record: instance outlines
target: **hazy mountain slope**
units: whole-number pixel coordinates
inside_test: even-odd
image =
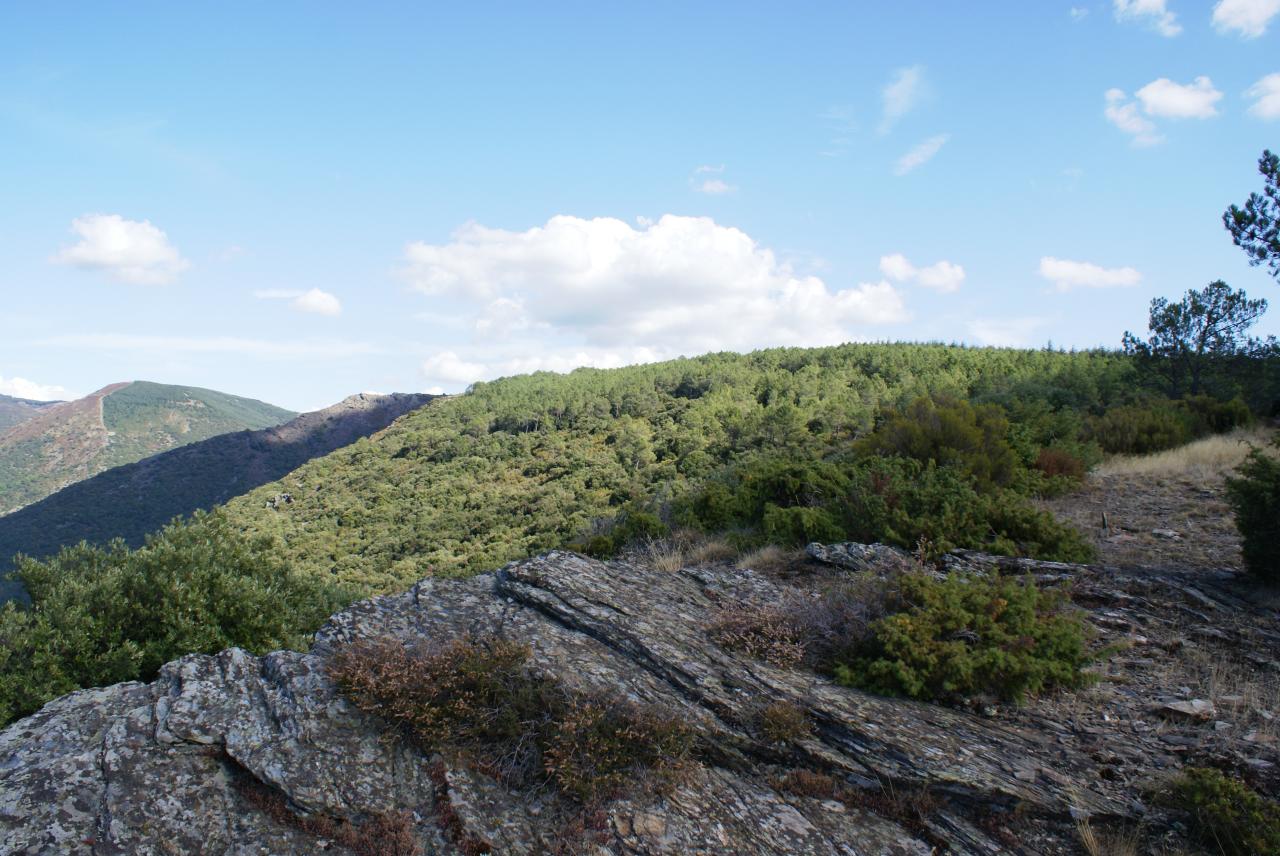
[[[0,519],[0,568],[17,552],[40,557],[82,540],[99,543],[118,537],[137,547],[146,534],[159,528],[174,517],[213,506],[284,475],[316,456],[326,454],[384,428],[401,415],[427,403],[433,396],[413,394],[375,395],[359,394],[325,409],[302,415],[280,426],[222,434],[106,471],[72,485]],[[155,426],[165,411],[135,405],[136,396],[114,409],[117,427],[132,419],[134,425]],[[130,437],[145,436],[145,431],[132,430]]]
[[[294,413],[269,404],[209,390],[142,382],[112,384],[79,400],[51,405],[0,435],[0,514],[35,502],[65,486],[113,467],[180,446],[231,431],[271,427],[293,417]]]
[[[13,427],[35,416],[43,409],[56,405],[61,402],[34,401],[0,394],[0,434]]]
[[[1113,353],[994,350],[928,345],[865,345],[814,349],[775,349],[747,355],[721,354],[614,370],[581,369],[565,376],[543,373],[475,385],[471,392],[415,411],[381,434],[307,463],[283,479],[231,501],[227,510],[246,531],[277,536],[294,567],[372,592],[397,590],[427,575],[469,573],[569,543],[601,517],[614,514],[630,502],[670,495],[736,461],[788,448],[801,460],[842,448],[872,425],[879,410],[930,393],[1049,396],[1080,407],[1115,398],[1130,387],[1129,363]],[[267,507],[271,497],[289,492],[293,502]]]

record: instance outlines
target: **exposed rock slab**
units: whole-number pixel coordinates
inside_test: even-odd
[[[512,792],[453,758],[435,759],[400,741],[385,739],[380,725],[339,698],[325,673],[326,659],[343,643],[374,636],[419,641],[494,634],[529,643],[536,666],[579,689],[620,691],[634,700],[661,705],[700,732],[703,766],[670,795],[642,794],[610,805],[595,852],[617,854],[924,854],[943,844],[958,853],[1009,853],[1009,846],[984,832],[984,819],[1016,809],[1029,826],[1067,830],[1074,814],[1125,816],[1129,807],[1095,786],[1097,762],[1031,729],[930,705],[872,696],[838,687],[808,672],[777,669],[721,649],[709,641],[703,628],[717,604],[780,597],[776,582],[749,571],[703,567],[669,573],[626,562],[600,562],[558,551],[464,581],[425,580],[403,594],[363,601],[331,618],[309,653],[279,652],[258,658],[238,650],[175,660],[150,685],[126,684],[69,695],[0,733],[0,853],[311,853],[338,847],[273,818],[247,801],[238,782],[251,781],[283,796],[295,811],[352,819],[399,809],[411,811],[424,853],[457,853],[438,823],[443,808],[496,853],[545,853],[558,832],[540,794]],[[923,827],[828,799],[798,796],[778,789],[780,776],[796,768],[822,770],[858,788],[928,789],[942,804]],[[815,726],[812,736],[789,748],[765,742],[753,725],[761,705],[786,699],[805,709]],[[1028,839],[1019,852],[1068,852],[1075,846],[1066,833]],[[431,777],[443,768],[445,788]]]

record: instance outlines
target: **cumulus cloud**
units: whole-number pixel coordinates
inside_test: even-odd
[[[559,216],[526,231],[508,231],[467,223],[444,244],[413,243],[406,247],[404,275],[414,289],[471,318],[473,344],[443,349],[424,363],[423,372],[429,382],[445,386],[512,373],[544,369],[561,371],[584,365],[604,367],[719,350],[745,350],[772,345],[833,344],[865,336],[868,327],[907,319],[902,295],[887,281],[834,290],[816,276],[800,274],[742,231],[704,218],[667,215],[633,226],[619,219]]]
[[[1280,119],[1280,73],[1271,73],[1258,81],[1246,91],[1246,95],[1255,100],[1248,110],[1251,115],[1266,120]]]
[[[950,134],[941,134],[928,139],[916,146],[899,158],[894,167],[894,175],[902,176],[907,174],[931,160],[949,140]]]
[[[271,289],[254,291],[253,296],[258,299],[284,299],[290,301],[290,306],[298,311],[329,316],[339,316],[342,310],[340,301],[334,294],[315,288],[307,290],[293,289]]]
[[[737,187],[727,182],[721,177],[725,170],[724,165],[715,166],[701,165],[694,170],[689,180],[690,186],[697,192],[712,195],[721,195],[731,193],[737,190]]]
[[[888,132],[896,122],[912,110],[920,101],[924,93],[924,66],[917,65],[896,71],[892,79],[881,92],[882,104],[882,118],[878,128],[879,133],[883,134]]]
[[[70,229],[80,237],[78,243],[61,249],[52,259],[56,263],[67,264],[86,269],[103,271],[122,281],[140,284],[167,284],[191,265],[169,241],[167,235],[149,221],[132,221],[115,214],[90,214],[73,220]]]
[[[1235,32],[1243,38],[1252,39],[1262,36],[1266,31],[1271,20],[1280,14],[1280,0],[1220,0],[1213,8],[1212,23],[1220,33]]]
[[[65,388],[61,386],[40,384],[20,377],[12,377],[6,378],[0,374],[0,394],[18,398],[40,401],[67,400],[76,397]]]
[[[1078,287],[1099,288],[1135,286],[1141,279],[1141,274],[1133,267],[1105,268],[1092,263],[1047,257],[1041,257],[1039,265],[1039,275],[1054,284],[1057,290],[1065,292]]]
[[[1037,317],[1022,317],[998,319],[976,319],[968,324],[968,333],[979,345],[998,347],[1027,347],[1032,345],[1037,330],[1045,325],[1045,320]]]
[[[1216,103],[1223,97],[1222,92],[1216,90],[1208,76],[1199,76],[1190,84],[1178,84],[1166,78],[1160,78],[1139,89],[1135,94],[1147,114],[1154,117],[1181,119],[1206,119],[1217,115]]]
[[[1173,37],[1179,34],[1183,28],[1177,22],[1175,14],[1167,9],[1166,0],[1114,0],[1114,14],[1118,21],[1136,21],[1146,25],[1165,37]]]
[[[881,257],[879,265],[881,273],[888,278],[900,282],[913,282],[942,293],[954,292],[959,289],[966,275],[962,266],[944,260],[923,268],[917,268],[902,253]]]

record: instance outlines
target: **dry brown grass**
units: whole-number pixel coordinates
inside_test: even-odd
[[[1274,432],[1267,428],[1241,429],[1224,434],[1211,436],[1171,450],[1143,456],[1116,456],[1099,465],[1093,472],[1100,476],[1144,475],[1149,476],[1179,476],[1198,480],[1219,479],[1241,463],[1253,446],[1266,446]]]
[[[1230,723],[1232,732],[1249,736],[1256,742],[1272,744],[1280,740],[1280,675],[1256,667],[1242,660],[1233,660],[1194,648],[1183,657],[1185,679],[1196,691],[1197,697],[1208,699],[1214,704],[1218,720]]]
[[[689,548],[687,552],[687,558],[690,564],[703,564],[737,559],[738,552],[725,541],[718,539],[705,539]]]
[[[785,548],[774,545],[769,545],[747,553],[740,557],[735,565],[742,570],[747,569],[769,573],[777,573],[804,562],[806,558],[805,550],[796,548],[792,549]]]

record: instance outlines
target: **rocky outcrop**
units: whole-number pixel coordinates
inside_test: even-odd
[[[1098,760],[1065,744],[1053,730],[838,687],[810,672],[775,668],[722,649],[707,639],[706,621],[718,604],[777,601],[783,584],[766,575],[715,564],[666,573],[637,562],[601,562],[556,551],[463,581],[428,579],[404,593],[360,602],[331,618],[308,653],[278,652],[257,658],[237,649],[170,662],[151,685],[132,683],[67,695],[0,733],[0,852],[111,854],[344,852],[343,844],[262,808],[264,792],[298,818],[323,817],[354,822],[403,810],[423,853],[489,852],[507,854],[551,852],[558,830],[544,792],[511,791],[458,757],[433,757],[399,739],[339,696],[326,674],[326,658],[351,641],[381,636],[416,641],[495,635],[529,644],[535,667],[577,690],[619,692],[634,701],[658,705],[698,731],[700,766],[669,793],[634,794],[607,807],[585,852],[620,854],[928,854],[944,847],[958,853],[1073,852],[1073,818],[1128,818],[1136,809],[1100,777]],[[779,784],[794,770],[818,770],[867,795],[929,793],[933,809],[913,820],[883,809],[885,801],[802,796]],[[785,700],[803,709],[815,727],[810,736],[782,746],[766,740],[755,725],[763,704]],[[1017,842],[1000,834],[1016,818]]]

